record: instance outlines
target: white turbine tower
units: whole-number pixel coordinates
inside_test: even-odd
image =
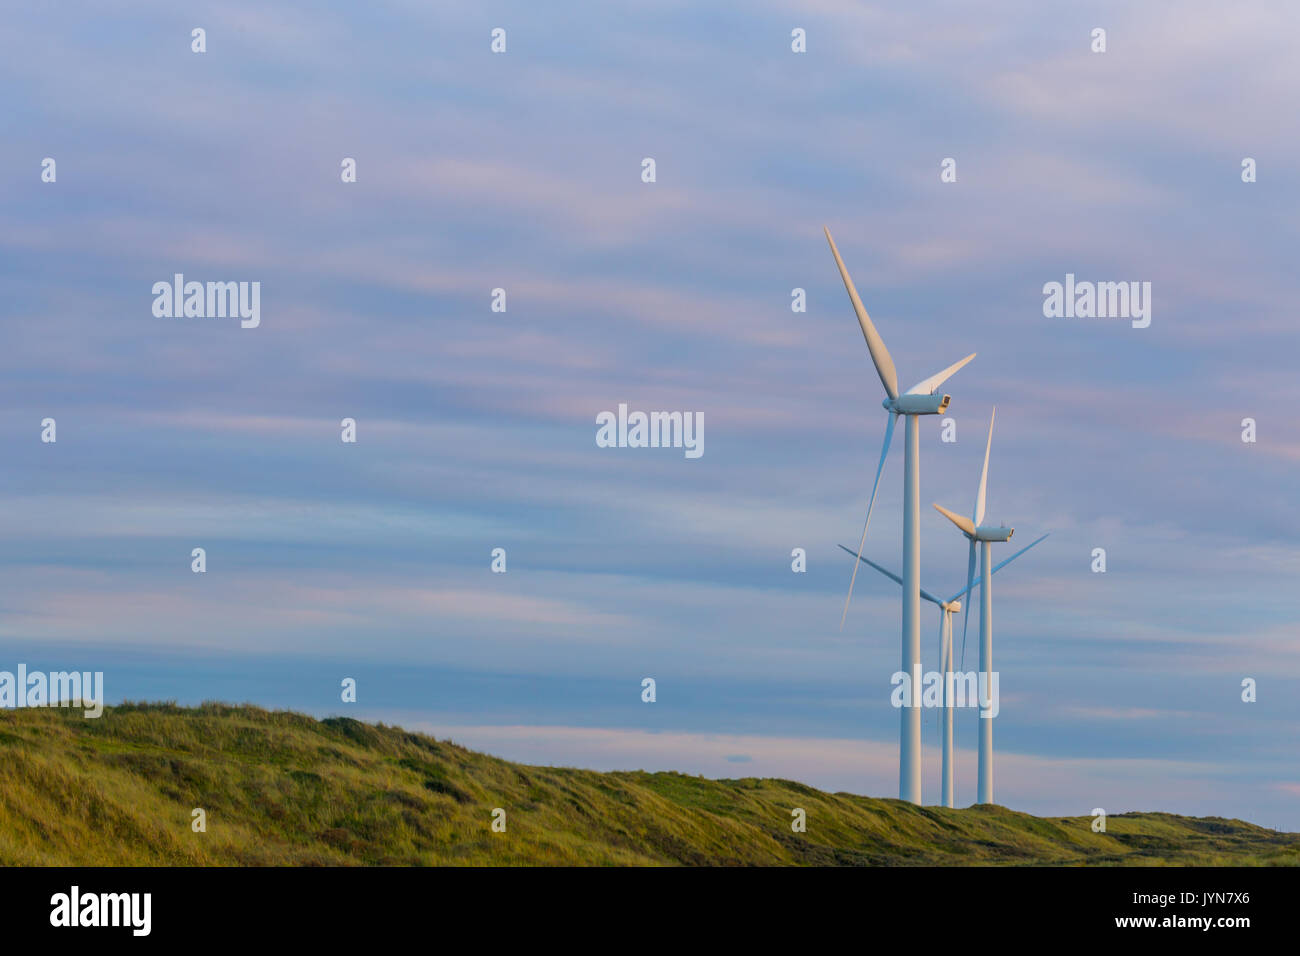
[[[902,629],[902,670],[914,674],[920,667],[919,592],[919,446],[917,416],[943,413],[950,403],[950,395],[934,393],[949,377],[975,357],[974,353],[900,394],[895,366],[886,346],[869,318],[828,229],[826,236],[886,394],[882,404],[889,416],[882,449],[857,555],[862,551],[881,474],[898,415],[906,416],[904,487]],[[920,804],[921,799],[921,715],[919,707],[900,708],[900,799]],[[842,629],[851,597],[858,566],[855,562],[841,623]]]
[[[992,572],[990,566],[991,543],[1009,541],[1015,528],[986,526],[981,524],[984,518],[989,457],[995,410],[991,417],[985,455],[972,519],[950,512],[936,503],[934,507],[960,529],[970,542],[967,579],[968,587],[973,585],[977,542],[980,546],[981,584],[981,603],[979,667],[987,688],[991,686],[992,658],[992,600],[990,578]],[[983,718],[978,721],[980,727],[978,751],[978,803],[993,803],[993,755],[992,718]],[[967,626],[969,619],[969,602],[968,601],[963,631],[963,661]]]
[[[950,808],[955,806],[953,711],[947,689],[950,683],[949,675],[952,671],[952,614],[961,610],[961,599],[965,597],[972,588],[969,586],[945,601],[938,599],[924,589],[920,589],[920,597],[938,606],[940,612],[941,672],[943,677],[942,758],[941,792],[943,806]],[[1044,535],[992,568],[994,574],[1049,536]],[[899,584],[903,583],[899,576],[859,554],[858,559]],[[840,544],[841,549],[852,555],[854,551]]]

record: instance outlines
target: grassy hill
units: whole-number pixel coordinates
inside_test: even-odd
[[[948,810],[815,789],[780,779],[710,780],[673,773],[602,772],[517,765],[397,728],[215,704],[189,709],[167,704],[125,704],[92,721],[61,708],[0,711],[0,864],[67,865],[798,864],[1300,864],[1300,834],[1280,833],[1236,820],[1191,818],[1155,813],[1110,816],[1106,834],[1092,833],[1089,818],[1039,818],[996,807]],[[507,833],[490,832],[492,809],[507,811]],[[791,809],[807,812],[807,833],[791,832]],[[207,832],[191,832],[191,810],[206,810]]]

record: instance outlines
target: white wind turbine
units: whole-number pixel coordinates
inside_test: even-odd
[[[981,603],[979,667],[987,688],[991,686],[992,656],[992,600],[990,579],[992,571],[990,567],[991,543],[1008,541],[1014,533],[1014,528],[981,525],[985,515],[986,490],[989,458],[995,411],[991,415],[985,455],[972,518],[967,518],[946,509],[936,503],[934,507],[960,529],[970,542],[967,580],[968,588],[973,585],[977,542],[980,546],[981,586]],[[978,772],[977,803],[993,803],[993,758],[992,718],[979,719]],[[963,661],[967,626],[969,619],[969,605],[968,601],[963,632]]]
[[[967,595],[973,584],[944,601],[920,588],[920,597],[938,606],[940,613],[941,671],[943,678],[942,753],[942,765],[941,788],[943,806],[953,808],[955,804],[953,709],[947,690],[950,684],[949,676],[952,671],[952,614],[961,610],[961,599]],[[992,568],[991,573],[995,573],[1049,536],[1044,535]],[[897,575],[869,559],[858,554],[857,558],[901,585],[903,580]],[[852,555],[854,551],[840,544],[841,549]]]
[[[917,416],[943,413],[950,403],[950,395],[934,393],[949,377],[975,357],[974,353],[900,394],[895,366],[886,346],[869,318],[828,229],[824,230],[886,395],[882,404],[889,416],[881,453],[857,555],[861,555],[881,474],[898,415],[906,416],[904,488],[902,622],[901,658],[903,671],[913,673],[920,667],[919,592],[919,446]],[[920,804],[921,799],[921,713],[918,707],[900,708],[900,799]],[[842,630],[851,597],[858,566],[855,562],[841,623]]]

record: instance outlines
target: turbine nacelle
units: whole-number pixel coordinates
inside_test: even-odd
[[[961,611],[962,603],[958,600],[943,602],[940,606],[945,612],[952,613],[956,613]]]
[[[941,414],[948,408],[952,396],[945,394],[918,394],[909,392],[900,395],[895,398],[887,398],[882,401],[882,406],[887,410],[895,414],[908,415],[934,415]]]
[[[1002,542],[1009,541],[1014,533],[1014,528],[1005,526],[977,525],[969,518],[955,513],[936,503],[932,506],[947,518],[972,542]]]

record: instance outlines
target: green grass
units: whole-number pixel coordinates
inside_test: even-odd
[[[600,772],[514,764],[393,727],[218,704],[186,709],[169,704],[123,704],[94,721],[62,707],[0,711],[0,864],[11,865],[913,865],[917,864],[1220,865],[1300,863],[1300,834],[1282,833],[1235,820],[1190,818],[1160,813],[1111,815],[1104,835],[1090,831],[1091,817],[1039,818],[993,806],[951,810],[813,789],[781,779],[711,780],[674,773]],[[507,833],[491,832],[491,814],[497,806],[507,812]],[[791,832],[791,809],[807,812],[807,833]],[[207,832],[191,831],[193,808],[206,810]]]

